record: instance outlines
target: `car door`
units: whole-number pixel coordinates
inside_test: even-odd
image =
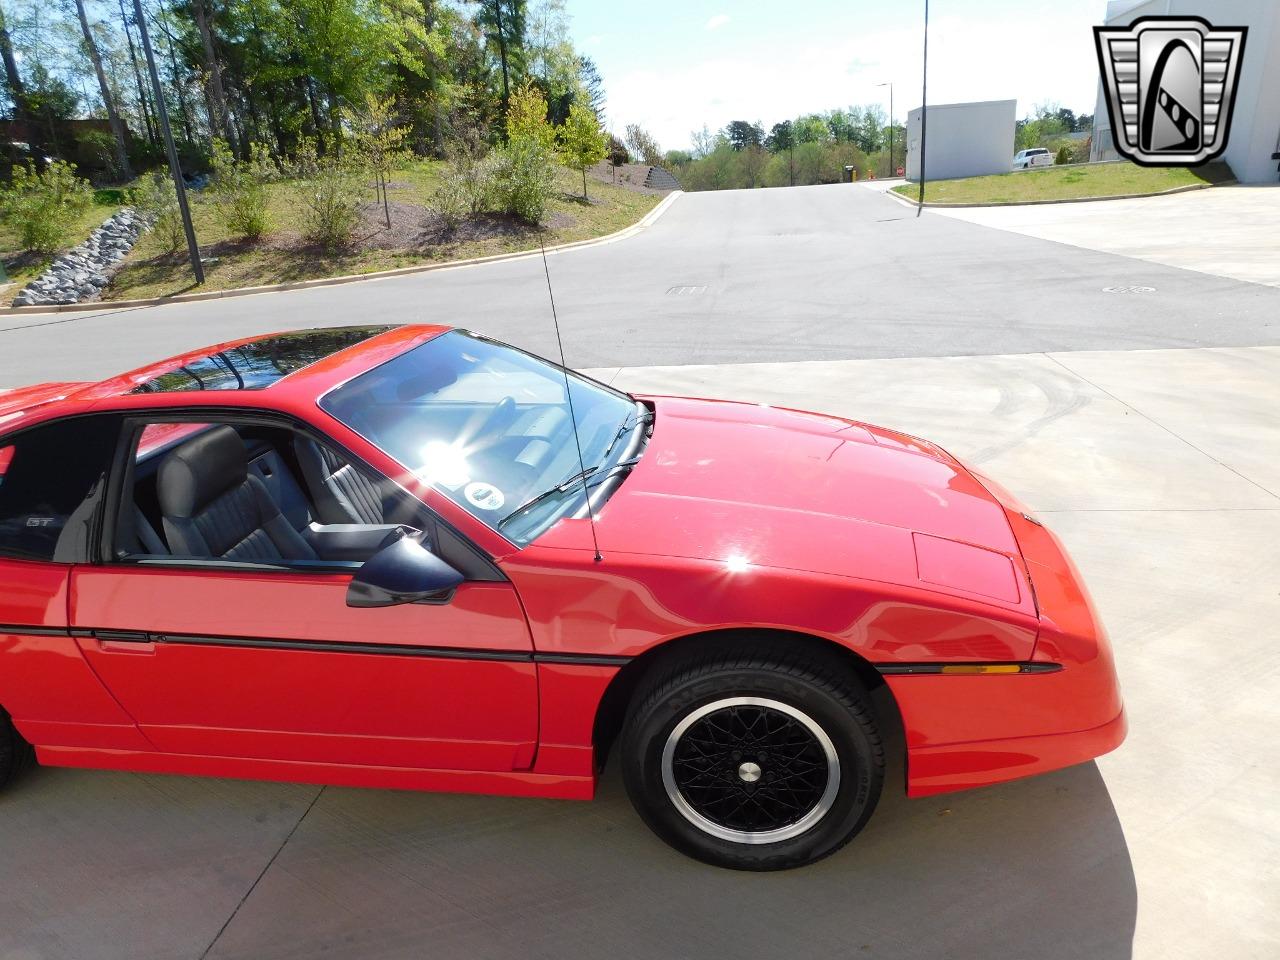
[[[513,586],[495,569],[464,582],[444,601],[372,608],[349,607],[346,602],[352,564],[257,564],[139,554],[72,571],[71,622],[80,633],[85,657],[158,751],[175,754],[420,769],[511,771],[531,766],[537,737],[537,683],[529,629]],[[124,510],[131,484],[122,479],[113,486]]]
[[[83,659],[69,625],[67,602],[72,565],[89,560],[87,531],[95,516],[116,442],[120,418],[111,416],[83,416],[47,422],[0,439],[0,610],[0,708],[9,714],[24,739],[41,749],[149,749],[148,744]]]

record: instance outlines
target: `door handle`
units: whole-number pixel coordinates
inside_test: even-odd
[[[93,630],[93,636],[100,651],[106,653],[119,653],[148,655],[154,653],[155,645],[153,638],[145,632],[102,630]]]

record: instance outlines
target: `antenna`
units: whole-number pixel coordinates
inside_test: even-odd
[[[555,331],[565,385],[567,399],[581,473],[582,486],[588,514],[594,550],[594,560],[599,563],[603,560],[598,541],[593,508],[591,503],[586,470],[580,439],[570,384],[570,380],[558,320],[545,246],[543,228],[539,227],[538,233],[542,258]]]

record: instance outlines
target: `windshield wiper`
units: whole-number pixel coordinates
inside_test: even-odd
[[[514,518],[555,495],[566,492],[599,471],[599,467],[590,467],[573,475],[555,486],[536,495],[523,503],[496,523],[498,530]],[[640,458],[636,457],[629,460],[621,461],[609,469],[589,486],[595,486],[605,481],[620,469],[629,469],[638,463]]]
[[[607,459],[608,455],[620,439],[636,426],[653,422],[654,415],[652,411],[645,410],[633,421],[631,415],[626,418],[622,425],[606,447],[600,458],[602,464]]]

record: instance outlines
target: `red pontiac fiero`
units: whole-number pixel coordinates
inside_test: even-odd
[[[1117,747],[1127,729],[1108,641],[1078,574],[1053,535],[1008,493],[927,441],[840,418],[752,404],[629,395],[483,336],[435,325],[304,330],[211,347],[97,384],[51,383],[0,393],[0,785],[32,754],[43,765],[589,799],[607,753],[616,756],[637,811],[662,838],[693,857],[739,869],[778,869],[807,863],[837,850],[867,823],[881,792],[888,745],[903,742],[909,796],[982,786],[1082,762]]]

